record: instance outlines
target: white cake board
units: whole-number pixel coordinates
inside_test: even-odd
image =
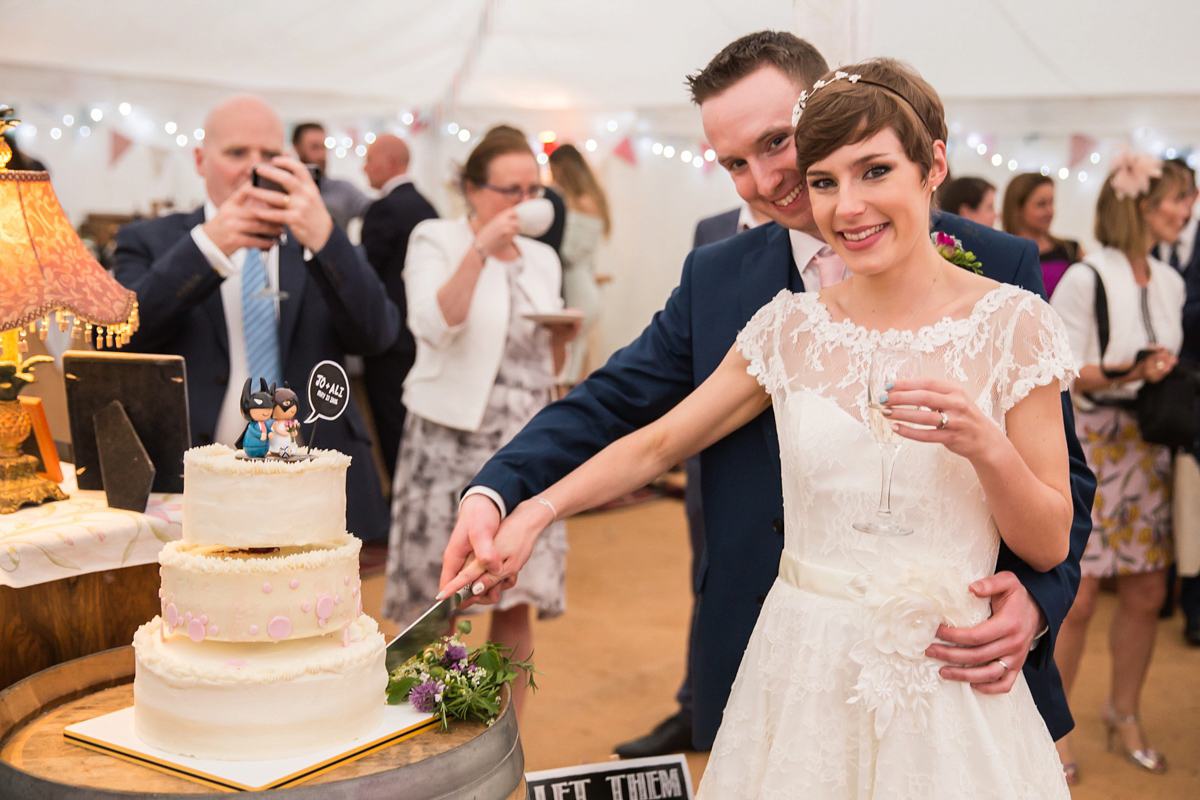
[[[385,706],[383,720],[373,733],[350,743],[329,747],[303,756],[257,761],[228,761],[193,758],[163,751],[143,743],[135,734],[132,707],[113,712],[68,726],[64,730],[64,736],[69,742],[171,774],[191,779],[216,788],[238,791],[255,791],[295,785],[309,778],[413,736],[440,723],[440,716],[419,713],[408,703]]]

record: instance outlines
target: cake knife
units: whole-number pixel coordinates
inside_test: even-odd
[[[389,673],[441,637],[449,633],[448,624],[454,613],[470,594],[470,587],[465,587],[436,603],[386,645],[385,658],[386,667]]]

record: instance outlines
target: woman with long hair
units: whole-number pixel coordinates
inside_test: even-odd
[[[1039,173],[1023,173],[1014,177],[1006,187],[1002,210],[1002,222],[1005,232],[1035,241],[1038,247],[1047,297],[1052,296],[1060,279],[1068,267],[1083,258],[1083,252],[1078,242],[1053,236],[1050,231],[1055,212],[1054,203],[1055,185],[1053,179]]]
[[[1109,750],[1119,746],[1131,763],[1152,773],[1166,771],[1166,758],[1151,747],[1139,721],[1141,693],[1153,651],[1158,618],[1167,590],[1166,573],[1173,560],[1171,525],[1171,466],[1169,448],[1141,440],[1132,404],[1141,385],[1160,381],[1174,368],[1183,340],[1184,279],[1173,269],[1150,255],[1157,242],[1176,242],[1190,214],[1189,183],[1181,167],[1144,155],[1124,154],[1117,158],[1096,202],[1095,237],[1104,248],[1066,271],[1051,302],[1065,323],[1079,373],[1072,386],[1078,436],[1098,483],[1093,510],[1093,529],[1081,563],[1082,580],[1074,603],[1060,630],[1054,655],[1068,694],[1078,674],[1085,638],[1102,578],[1111,577],[1117,582],[1118,604],[1109,634],[1112,665],[1110,696],[1101,713],[1107,729]],[[1097,281],[1102,280],[1111,335],[1102,353],[1096,315]],[[1078,769],[1071,747],[1072,734],[1059,741],[1059,750],[1069,782],[1078,779]]]
[[[584,315],[582,330],[574,341],[569,344],[566,364],[560,374],[560,383],[572,385],[582,379],[587,357],[588,334],[601,310],[600,282],[596,273],[594,259],[601,240],[611,232],[611,221],[607,195],[582,154],[573,145],[565,144],[556,148],[547,158],[554,184],[565,198],[567,213],[561,249],[563,272],[563,293],[567,307],[580,309]]]

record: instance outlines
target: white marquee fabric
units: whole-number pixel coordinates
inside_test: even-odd
[[[654,141],[698,153],[703,136],[698,114],[688,103],[682,79],[735,37],[762,28],[789,29],[810,38],[836,61],[866,55],[892,55],[912,63],[944,95],[952,128],[952,164],[958,174],[980,174],[1003,186],[1011,159],[1020,169],[1069,170],[1060,185],[1058,233],[1088,241],[1093,200],[1107,159],[1124,141],[1146,150],[1188,152],[1200,137],[1200,3],[1188,0],[643,0],[173,0],[0,0],[7,40],[0,50],[0,99],[17,107],[28,128],[20,139],[26,150],[47,161],[64,206],[76,221],[89,211],[146,211],[151,200],[171,199],[188,208],[202,197],[190,157],[206,108],[234,91],[254,91],[270,100],[287,122],[316,117],[352,146],[330,161],[330,173],[365,184],[355,148],[369,130],[411,131],[398,116],[410,112],[431,126],[412,137],[417,181],[445,214],[455,210],[448,177],[482,129],[504,120],[530,131],[556,130],[560,141],[597,141],[591,157],[607,183],[616,211],[615,229],[600,266],[618,278],[607,290],[601,349],[605,354],[637,333],[675,284],[696,218],[734,206],[732,186],[720,169],[698,168],[651,154]],[[1098,165],[1071,162],[1071,136],[1081,136],[1100,157]],[[613,150],[628,136],[636,164],[613,157]],[[112,159],[114,133],[131,140],[127,154]],[[449,122],[469,130],[466,143],[446,131]],[[133,105],[128,117],[116,112],[121,102]],[[92,108],[103,112],[99,122],[86,119]]]

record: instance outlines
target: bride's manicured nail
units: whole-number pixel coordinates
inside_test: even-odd
[[[889,381],[885,382],[884,387],[887,391],[893,389],[895,384],[894,381]]]
[[[885,391],[884,393],[880,394],[879,399],[879,404],[886,404],[888,400],[888,395]]]
[[[478,582],[472,587],[472,591],[474,595],[478,595],[482,594],[485,590],[485,586],[482,582]]]
[[[891,416],[893,412],[893,410],[889,408],[884,408],[886,409],[882,409],[881,413],[885,416]]]
[[[893,423],[891,426],[892,430],[897,432],[901,429],[899,423]]]
[[[443,599],[446,595],[446,591],[444,590],[442,591],[441,591],[435,596],[435,600],[439,601]]]

